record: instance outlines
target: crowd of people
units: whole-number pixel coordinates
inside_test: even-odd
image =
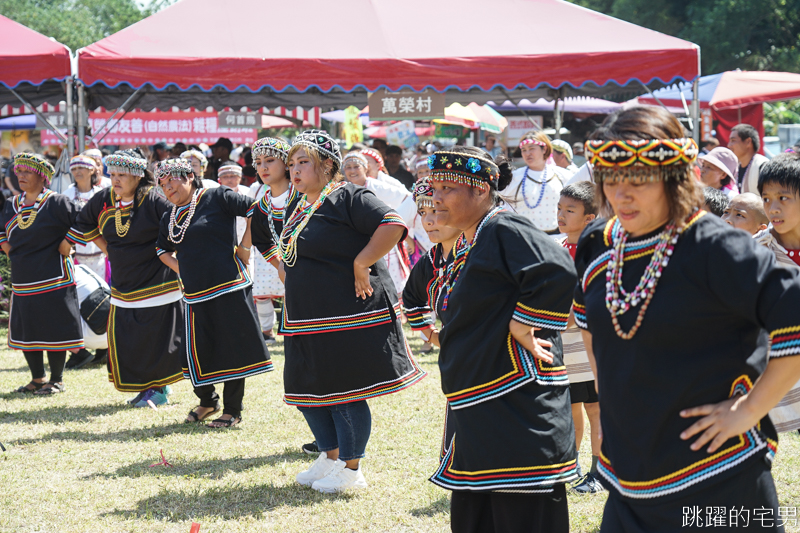
[[[404,169],[401,149],[387,145],[355,146],[346,154],[325,130],[307,130],[291,141],[261,137],[248,152],[256,181],[246,188],[243,165],[231,160],[232,147],[224,138],[211,147],[212,159],[196,146],[154,146],[152,163],[137,149],[116,151],[98,162],[90,152],[71,159],[74,184],[61,195],[48,189],[54,166],[38,154],[22,153],[13,159],[19,193],[3,206],[0,245],[11,261],[13,294],[7,344],[25,355],[33,379],[16,391],[40,396],[63,393],[67,351],[73,367],[107,359],[109,381],[137,408],[169,403],[170,385],[189,379],[199,401],[185,420],[223,430],[241,424],[246,379],[273,370],[268,347],[276,343],[274,301],[282,299],[277,328],[285,346],[284,401],[298,408],[316,441],[302,447],[319,455],[295,480],[317,491],[334,493],[368,486],[361,469],[372,430],[369,399],[407,390],[426,376],[409,348],[402,323],[425,340],[424,352],[437,348],[446,412],[438,464],[429,481],[451,492],[451,528],[457,532],[569,532],[567,493],[608,493],[601,532],[676,531],[687,525],[686,508],[723,509],[732,527],[736,509],[769,509],[774,521],[759,530],[784,531],[770,468],[780,432],[800,430],[800,316],[791,311],[800,295],[800,154],[791,151],[768,161],[758,154],[758,136],[751,126],[737,125],[728,148],[701,150],[672,115],[660,108],[633,107],[611,115],[585,144],[585,163],[577,167],[572,145],[532,130],[517,145],[524,164],[515,170],[504,149],[457,146],[419,150]],[[591,468],[581,473],[577,454],[585,434],[590,438]]]

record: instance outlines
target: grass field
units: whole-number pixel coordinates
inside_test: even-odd
[[[300,445],[313,439],[299,411],[282,403],[283,346],[279,344],[271,350],[276,371],[247,381],[243,424],[231,430],[213,430],[181,423],[196,401],[187,381],[173,386],[172,404],[157,410],[130,408],[124,401],[131,395],[118,393],[106,380],[105,368],[95,367],[66,373],[68,392],[45,398],[5,393],[28,382],[30,377],[22,355],[6,349],[0,351],[0,440],[8,450],[0,455],[0,532],[137,532],[189,532],[192,522],[201,523],[201,532],[449,532],[449,493],[426,481],[437,465],[444,405],[439,383],[436,353],[418,358],[429,377],[407,391],[372,401],[373,431],[363,466],[369,489],[337,496],[324,496],[295,484],[294,475],[308,466],[313,459],[299,452]],[[782,437],[774,471],[782,506],[800,506],[800,439],[796,434]],[[569,497],[572,531],[598,531],[605,495]],[[584,469],[588,468],[588,439],[584,438],[582,460]],[[159,462],[161,449],[172,467],[150,465]],[[416,351],[420,341],[412,340],[412,346]],[[5,331],[0,340],[5,347]]]

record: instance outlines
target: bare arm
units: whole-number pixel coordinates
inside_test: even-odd
[[[681,434],[681,438],[686,440],[702,432],[700,436],[691,446],[691,450],[698,450],[710,442],[707,452],[711,454],[730,438],[744,433],[756,425],[786,394],[800,379],[800,356],[789,356],[770,359],[764,372],[747,394],[735,397],[716,404],[710,404],[683,410],[680,414],[683,418],[703,417]]]
[[[552,364],[554,360],[552,353],[544,349],[552,347],[552,343],[541,339],[535,338],[534,331],[541,329],[524,324],[512,319],[509,324],[509,331],[516,341],[526,349],[536,358]]]
[[[58,250],[61,255],[67,257],[71,254],[72,246],[70,242],[65,239],[60,243]]]
[[[373,290],[369,282],[369,268],[393,249],[397,244],[405,231],[404,227],[396,225],[384,225],[378,227],[371,238],[369,242],[354,260],[354,264],[355,286],[356,296],[365,299],[373,294]]]
[[[163,264],[164,264],[173,271],[180,276],[179,265],[177,260],[173,254],[167,253],[162,253],[159,257]]]
[[[251,218],[247,218],[247,226],[241,242],[239,246],[237,246],[236,251],[237,256],[245,265],[249,265],[252,245],[251,226]]]
[[[3,242],[0,246],[0,247],[4,253],[8,255],[10,252],[11,251],[11,247],[9,243],[7,242]]]

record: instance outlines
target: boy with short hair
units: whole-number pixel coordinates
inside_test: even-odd
[[[741,229],[753,235],[768,228],[769,220],[765,212],[762,199],[757,195],[753,193],[742,193],[732,198],[729,205],[724,211],[721,219],[728,224],[738,229]]]
[[[725,193],[713,187],[709,186],[704,188],[704,204],[703,209],[721,218],[730,203]]]
[[[762,231],[753,237],[774,253],[778,263],[791,268],[800,268],[800,153],[785,153],[777,156],[762,166],[759,172],[758,187],[766,214],[771,224],[771,228]],[[800,429],[800,380],[769,413],[770,418],[778,432],[786,432]]]
[[[572,487],[573,491],[585,494],[600,492],[604,490],[598,479],[597,470],[597,463],[600,452],[600,411],[594,379],[580,331],[574,324],[574,318],[570,315],[570,327],[562,335],[564,361],[567,368],[572,402],[572,412],[576,433],[576,445],[579,451],[584,431],[583,409],[589,418],[592,458],[591,470]],[[578,240],[584,228],[595,219],[597,212],[594,200],[595,188],[594,183],[582,181],[563,188],[557,207],[557,219],[560,232],[567,235],[558,241],[569,251],[574,260]]]

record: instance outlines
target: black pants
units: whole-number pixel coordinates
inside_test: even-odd
[[[451,532],[456,533],[569,533],[569,517],[565,484],[554,486],[553,492],[537,494],[493,492],[479,493],[456,491],[452,492],[451,509]]]
[[[66,351],[48,351],[48,360],[50,368],[50,382],[57,383],[63,381],[63,372],[65,367],[66,357]],[[37,379],[45,378],[46,374],[44,366],[44,358],[43,351],[25,351],[23,352],[31,372],[32,378]]]
[[[243,408],[243,400],[245,389],[245,379],[238,379],[224,382],[223,397],[223,402],[224,406],[223,413],[235,417],[239,417]],[[216,407],[220,398],[219,394],[215,390],[215,385],[211,384],[197,387],[194,388],[194,393],[200,400],[201,407]]]

